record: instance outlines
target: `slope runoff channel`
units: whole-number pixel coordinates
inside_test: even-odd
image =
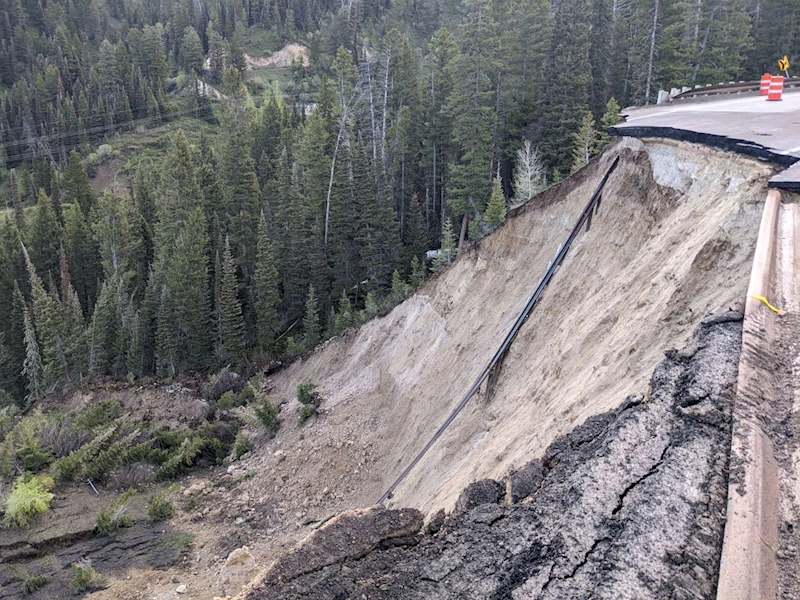
[[[551,442],[588,418],[618,405],[628,395],[642,389],[666,348],[683,346],[703,315],[728,308],[744,298],[766,185],[773,168],[752,159],[683,142],[623,139],[616,141],[597,161],[510,214],[503,225],[387,315],[331,341],[269,379],[274,393],[286,401],[281,418],[290,422],[299,407],[293,399],[297,382],[312,381],[320,386],[324,416],[309,430],[283,428],[270,448],[283,448],[294,465],[292,487],[311,497],[327,487],[336,491],[336,501],[317,508],[322,519],[332,510],[371,504],[410,462],[488,362],[608,167],[618,155],[621,164],[604,190],[602,203],[589,232],[580,235],[534,314],[520,330],[491,393],[481,391],[398,489],[390,503],[424,509],[451,508],[462,488],[475,479],[500,476],[544,452]],[[342,441],[351,441],[354,448],[369,447],[370,459],[342,469]],[[314,462],[305,459],[310,442],[316,449]]]

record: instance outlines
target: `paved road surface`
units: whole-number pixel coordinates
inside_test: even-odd
[[[784,91],[783,101],[768,102],[763,96],[751,95],[719,96],[712,99],[679,101],[663,105],[626,109],[623,113],[626,117],[626,121],[611,129],[612,133],[635,137],[665,137],[703,143],[746,154],[774,162],[788,168],[770,181],[770,186],[800,191],[800,90]]]

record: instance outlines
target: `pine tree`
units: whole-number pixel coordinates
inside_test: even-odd
[[[68,207],[65,213],[65,246],[71,281],[75,289],[85,317],[92,314],[97,295],[97,283],[102,274],[100,258],[92,232],[79,205],[75,203]]]
[[[20,404],[29,390],[29,382],[23,368],[27,353],[25,341],[24,313],[28,310],[24,299],[16,280],[13,285],[13,291],[9,323],[6,338],[6,343],[8,351],[8,363],[11,369],[12,383],[7,389]]]
[[[267,220],[262,211],[259,228],[256,263],[252,284],[253,295],[255,300],[254,307],[256,318],[256,329],[258,344],[263,352],[272,352],[274,348],[274,342],[278,321],[277,307],[279,303],[278,287],[279,275],[274,263],[272,247]]]
[[[13,209],[14,219],[16,225],[19,231],[22,232],[26,230],[25,221],[25,217],[22,197],[20,189],[20,184],[17,179],[16,170],[12,168],[9,174],[9,189],[11,193],[11,205]]]
[[[303,319],[304,337],[303,346],[305,350],[309,350],[315,347],[320,341],[321,327],[318,303],[314,288],[312,283],[309,288],[305,306],[305,315]]]
[[[598,133],[596,148],[597,153],[603,150],[611,141],[611,137],[607,130],[616,125],[621,121],[620,111],[620,107],[616,100],[612,97],[608,102],[601,120],[601,129]]]
[[[40,188],[34,219],[31,224],[28,238],[30,255],[38,273],[45,278],[49,274],[58,276],[59,270],[59,256],[63,233],[53,209],[51,198]]]
[[[249,148],[252,142],[251,112],[247,105],[247,97],[239,72],[233,68],[229,68],[224,75],[224,84],[229,99],[224,103],[221,118],[221,129],[219,155],[219,166],[221,177],[224,218],[223,226],[230,237],[242,275],[244,284],[248,286],[255,259],[258,231],[258,216],[261,211],[261,192],[256,174],[254,161],[250,153],[242,148]]]
[[[356,324],[355,322],[352,305],[344,289],[343,290],[339,302],[337,311],[333,320],[333,335],[337,335]]]
[[[136,227],[137,215],[130,196],[120,196],[107,192],[97,201],[93,212],[94,220],[93,229],[95,240],[100,251],[101,261],[105,278],[120,277],[127,285],[135,275],[138,255],[141,250],[142,241]]]
[[[449,265],[454,257],[456,244],[451,221],[448,217],[445,221],[442,234],[441,247],[439,252],[433,262],[433,270],[437,272]]]
[[[27,379],[29,395],[30,400],[38,399],[45,392],[45,383],[42,362],[34,328],[27,309],[23,311],[24,329],[24,340],[26,351],[23,372]]]
[[[31,292],[32,320],[41,349],[41,363],[43,367],[44,381],[48,387],[59,382],[67,373],[66,349],[63,334],[63,317],[55,293],[48,293],[44,286],[28,253],[25,251],[26,263]]]
[[[202,208],[198,207],[189,216],[182,230],[175,241],[170,260],[165,264],[161,302],[157,316],[159,347],[158,361],[165,373],[173,373],[186,369],[200,369],[208,363],[211,347],[211,312],[208,300],[208,237],[206,223]]]
[[[411,261],[411,265],[410,285],[412,289],[416,290],[424,283],[425,277],[425,271],[416,254]]]
[[[392,275],[391,292],[391,298],[393,303],[399,303],[408,295],[409,287],[401,277],[399,272],[396,268]]]
[[[103,282],[89,328],[89,372],[94,375],[120,375],[114,369],[124,349],[120,302],[120,291],[121,283],[118,278],[110,278]]]
[[[217,309],[219,313],[220,339],[221,344],[219,351],[222,361],[237,361],[242,357],[244,340],[243,342],[244,325],[241,304],[238,298],[239,285],[236,274],[236,267],[231,250],[228,237],[226,237],[221,264],[221,281],[217,303]]]
[[[586,17],[591,14],[590,0],[562,0],[555,10],[551,45],[546,59],[545,76],[546,83],[539,108],[542,138],[539,146],[549,165],[563,173],[569,170],[574,161],[572,157],[573,144],[567,143],[581,126],[581,118],[589,108],[591,76],[590,49],[590,20]]]
[[[498,176],[494,182],[491,196],[485,212],[485,219],[490,228],[496,228],[505,218],[507,210],[505,198],[502,190],[500,178]]]
[[[95,196],[82,162],[77,152],[71,151],[68,161],[63,170],[63,191],[64,195],[63,202],[67,204],[75,204],[79,205],[84,215],[88,215],[95,201]]]
[[[590,112],[587,111],[584,115],[579,129],[573,136],[574,144],[573,155],[572,174],[587,164],[591,158],[595,153],[597,142],[597,132],[594,127],[594,120]]]
[[[460,252],[466,233],[469,216],[484,212],[489,193],[492,169],[493,140],[497,124],[493,100],[493,87],[490,76],[497,68],[497,27],[490,13],[489,3],[484,0],[475,0],[468,15],[459,30],[459,34],[462,50],[450,65],[453,75],[454,89],[449,99],[448,109],[453,115],[453,145],[458,151],[458,156],[451,167],[449,191],[449,205],[452,217],[462,220],[459,247]]]
[[[180,48],[179,59],[179,65],[185,72],[190,73],[201,74],[205,60],[203,49],[202,42],[195,28],[190,26],[185,29]]]
[[[62,245],[60,258],[61,280],[61,296],[60,307],[63,323],[63,335],[67,367],[71,378],[76,374],[82,372],[86,359],[85,332],[86,328],[81,305],[77,294],[72,284],[65,250]]]

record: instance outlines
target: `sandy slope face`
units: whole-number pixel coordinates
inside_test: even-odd
[[[753,160],[691,144],[627,139],[616,142],[600,159],[564,183],[545,192],[508,217],[503,226],[389,314],[335,340],[273,377],[271,384],[276,393],[289,401],[299,380],[318,383],[328,413],[305,434],[309,440],[340,439],[343,431],[371,447],[373,460],[352,475],[349,502],[373,503],[430,437],[493,354],[615,155],[622,155],[620,166],[610,179],[590,231],[581,234],[508,354],[495,388],[477,395],[394,495],[391,505],[451,509],[460,490],[476,478],[499,477],[542,453],[554,438],[599,413],[618,406],[628,394],[643,390],[664,349],[682,346],[704,315],[740,303],[744,296],[770,167]]]

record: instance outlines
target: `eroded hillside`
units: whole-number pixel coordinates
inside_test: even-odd
[[[591,416],[618,406],[626,396],[642,389],[666,348],[682,346],[704,315],[737,305],[744,297],[769,167],[757,161],[693,145],[651,140],[645,143],[627,139],[616,143],[598,161],[511,214],[502,227],[389,314],[332,341],[271,379],[273,390],[289,402],[299,381],[316,382],[324,397],[324,416],[306,433],[282,433],[275,443],[291,455],[296,445],[324,446],[327,441],[353,437],[357,446],[370,447],[370,459],[346,474],[345,504],[353,506],[372,504],[420,449],[491,357],[611,161],[619,154],[623,161],[608,183],[590,231],[581,235],[511,349],[494,389],[475,398],[393,496],[390,505],[451,509],[460,490],[473,480],[500,476],[541,454],[551,442]],[[296,474],[300,486],[327,487],[332,466],[323,459],[307,465]],[[283,408],[284,418],[298,408],[293,400]]]

